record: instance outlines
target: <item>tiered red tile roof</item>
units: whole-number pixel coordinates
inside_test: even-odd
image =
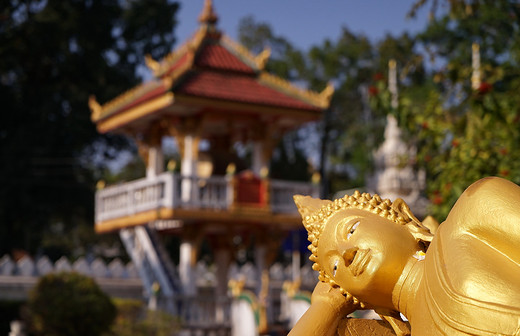
[[[254,77],[242,76],[234,74],[205,71],[204,72],[196,73],[186,80],[178,91],[188,95],[235,101],[250,103],[255,104],[276,106],[308,110],[319,110],[314,106],[291,97],[279,91],[270,88],[258,82]]]
[[[255,58],[245,48],[225,37],[216,29],[215,24],[218,19],[209,0],[208,1],[200,18],[201,26],[194,36],[178,49],[165,57],[162,61],[147,60],[148,65],[155,75],[154,79],[125,93],[101,106],[95,100],[91,99],[92,120],[97,123],[144,104],[162,95],[169,94],[218,100],[287,109],[311,111],[317,113],[317,117],[328,105],[332,91],[330,86],[320,94],[297,88],[288,82],[267,73],[263,70],[265,52]]]
[[[199,67],[204,68],[208,68],[208,70],[226,70],[232,72],[238,72],[253,75],[255,74],[255,70],[243,62],[221,45],[217,44],[206,44],[201,49],[196,58],[195,64]]]

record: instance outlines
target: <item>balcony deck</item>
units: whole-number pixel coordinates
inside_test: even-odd
[[[97,232],[106,232],[159,220],[197,220],[201,221],[208,220],[226,223],[233,222],[269,224],[275,224],[289,229],[301,226],[301,220],[292,199],[292,195],[299,194],[317,196],[318,190],[317,186],[310,183],[265,179],[258,180],[259,186],[263,192],[263,196],[257,200],[246,197],[240,196],[240,190],[244,190],[238,176],[227,176],[204,178],[199,177],[183,176],[175,173],[166,172],[154,177],[148,177],[108,187],[97,191],[96,196],[95,220]],[[246,185],[245,189],[251,187]]]

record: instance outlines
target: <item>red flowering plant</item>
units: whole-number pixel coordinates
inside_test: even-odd
[[[496,72],[491,71],[487,73],[489,80],[481,84],[477,90],[471,89],[469,78],[453,80],[452,76],[437,72],[428,85],[399,88],[399,105],[397,109],[391,108],[391,95],[384,82],[374,82],[375,87],[379,90],[374,95],[370,95],[371,107],[395,114],[405,135],[405,141],[414,141],[418,149],[417,162],[427,171],[427,195],[431,202],[429,213],[439,221],[443,221],[462,192],[473,182],[485,176],[501,176],[520,184],[520,152],[516,150],[516,144],[520,143],[520,97],[511,93],[520,91],[520,80],[511,81],[507,90],[497,89],[495,83],[501,78],[491,75]],[[467,73],[468,67],[464,70],[458,69],[462,73]],[[453,100],[454,95],[462,98]]]

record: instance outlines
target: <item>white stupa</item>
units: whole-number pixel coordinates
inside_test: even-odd
[[[396,118],[392,115],[388,115],[385,131],[385,139],[381,146],[374,152],[375,171],[373,176],[369,178],[367,187],[371,192],[379,194],[383,198],[387,198],[393,201],[398,198],[403,199],[410,207],[412,211],[417,217],[422,218],[427,215],[426,211],[429,203],[428,199],[423,196],[425,185],[426,176],[424,171],[416,168],[416,155],[417,151],[415,146],[408,144],[402,140],[402,133],[398,125]],[[396,109],[398,104],[397,95],[397,81],[395,60],[389,61],[389,89],[392,94],[392,106]]]

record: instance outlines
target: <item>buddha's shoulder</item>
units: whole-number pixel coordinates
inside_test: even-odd
[[[479,205],[492,203],[502,203],[506,200],[511,199],[517,200],[520,199],[520,187],[510,181],[497,177],[486,177],[475,182],[466,189],[460,197],[457,203],[470,203],[475,205]]]
[[[445,222],[441,225],[453,235],[462,234],[473,231],[487,230],[502,221],[507,221],[506,226],[510,224],[516,224],[520,218],[520,210],[518,206],[520,203],[520,187],[510,181],[496,177],[489,177],[480,180],[474,183],[463,192],[450,212]]]

